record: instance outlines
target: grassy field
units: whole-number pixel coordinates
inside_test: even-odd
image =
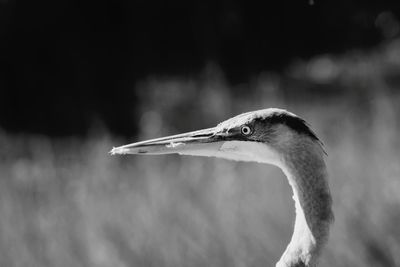
[[[102,127],[93,127],[92,134],[85,138],[50,139],[44,136],[16,135],[1,131],[0,139],[0,266],[60,267],[83,266],[116,267],[122,266],[274,266],[290,240],[294,219],[294,208],[288,183],[279,169],[273,166],[248,163],[241,163],[209,158],[181,157],[173,155],[158,157],[126,156],[120,157],[107,154],[112,147],[133,141],[111,136]],[[240,85],[232,92],[217,67],[211,65],[197,78],[152,77],[136,85],[143,116],[139,122],[141,130],[137,139],[148,138],[211,126],[229,117],[246,111],[268,107],[283,107],[305,118],[324,142],[328,153],[327,161],[334,204],[335,219],[329,243],[321,258],[321,266],[400,266],[400,139],[400,94],[397,84],[400,45],[393,43],[366,55],[355,53],[336,58],[324,56],[305,62],[299,62],[283,76],[269,73],[259,74],[247,84]]]

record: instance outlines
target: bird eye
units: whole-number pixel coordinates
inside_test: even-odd
[[[252,133],[250,132],[252,132],[250,127],[248,126],[244,126],[241,128],[241,133],[244,135],[248,135]]]

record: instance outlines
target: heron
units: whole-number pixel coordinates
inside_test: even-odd
[[[329,233],[329,228],[333,220],[332,201],[327,176],[327,171],[325,161],[325,151],[322,143],[306,121],[298,116],[283,109],[269,108],[240,114],[220,123],[215,127],[139,142],[112,148],[110,154],[138,154],[155,155],[176,153],[182,155],[202,156],[222,158],[231,160],[263,163],[275,165],[281,169],[286,176],[292,188],[296,214],[293,233],[290,241],[280,259],[276,264],[276,267],[315,267],[323,247],[327,241]]]

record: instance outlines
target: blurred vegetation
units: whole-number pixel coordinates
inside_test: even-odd
[[[0,132],[0,266],[100,266],[274,266],[290,240],[294,219],[294,211],[290,188],[279,168],[250,163],[241,163],[209,158],[180,157],[173,155],[158,157],[112,157],[107,153],[112,147],[136,140],[128,140],[109,135],[99,122],[87,138],[52,138],[36,135],[13,135],[4,131]],[[325,143],[334,203],[335,220],[328,245],[321,258],[321,266],[400,266],[400,163],[400,142],[398,135],[400,128],[400,41],[393,40],[369,52],[354,51],[340,56],[322,55],[311,60],[294,62],[284,74],[262,73],[231,90],[218,66],[211,64],[197,77],[188,78],[167,76],[149,77],[136,85],[139,103],[133,110],[142,114],[139,122],[125,121],[139,124],[139,139],[148,138],[211,126],[238,113],[268,107],[285,108],[305,118]]]

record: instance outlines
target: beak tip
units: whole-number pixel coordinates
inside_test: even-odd
[[[111,155],[115,155],[116,154],[115,151],[115,147],[113,147],[108,153]]]
[[[128,149],[121,147],[113,147],[112,150],[109,151],[109,154],[112,155],[118,155],[116,154],[122,155],[127,154],[128,150]]]

